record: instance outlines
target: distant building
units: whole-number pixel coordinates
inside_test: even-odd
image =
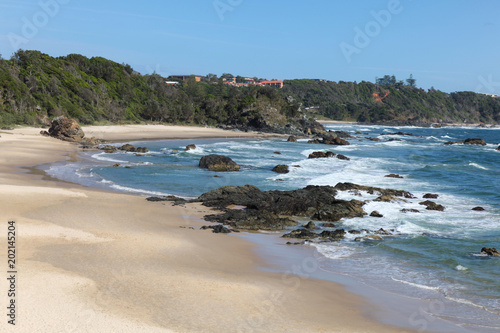
[[[263,81],[258,84],[265,86],[270,86],[282,89],[284,84],[282,80],[275,80],[273,81]]]
[[[169,79],[178,79],[183,81],[187,81],[190,77],[194,77],[197,82],[201,81],[202,77],[201,75],[173,75],[169,76]]]

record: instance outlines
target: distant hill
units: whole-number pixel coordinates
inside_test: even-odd
[[[306,106],[314,107],[313,112],[337,120],[347,120],[371,123],[390,122],[405,124],[426,124],[442,122],[455,123],[475,123],[479,122],[490,123],[500,123],[500,99],[485,95],[471,92],[457,92],[448,94],[438,90],[432,89],[428,91],[418,88],[408,86],[398,82],[387,85],[376,84],[369,82],[354,83],[350,82],[336,82],[304,79],[285,81],[284,93],[292,95]]]
[[[36,125],[47,122],[51,118],[62,115],[77,119],[81,124],[153,121],[172,123],[195,124],[291,133],[299,133],[307,127],[317,126],[306,113],[304,108],[312,106],[319,107],[310,110],[327,117],[340,120],[353,120],[372,123],[393,121],[427,123],[442,121],[500,123],[500,99],[469,92],[448,94],[438,91],[426,92],[420,89],[399,85],[384,86],[370,83],[328,82],[309,80],[287,80],[283,89],[256,86],[246,87],[236,87],[224,85],[221,78],[210,77],[210,81],[198,82],[193,78],[176,86],[165,84],[166,79],[157,74],[143,75],[136,72],[127,64],[121,64],[99,57],[89,58],[76,54],[55,58],[37,51],[19,51],[9,60],[0,60],[0,124],[19,124]]]

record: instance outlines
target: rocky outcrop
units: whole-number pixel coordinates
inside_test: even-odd
[[[377,211],[372,211],[370,214],[371,218],[372,217],[382,218],[383,216],[382,214]]]
[[[489,256],[493,256],[497,257],[500,256],[500,255],[499,251],[495,248],[488,248],[484,247],[481,249],[481,253]]]
[[[289,169],[288,165],[277,165],[271,170],[277,173],[283,174],[288,173],[289,173]]]
[[[190,144],[188,145],[187,145],[184,151],[187,151],[196,149],[196,145],[194,144]]]
[[[477,211],[485,211],[485,209],[483,207],[479,206],[472,208],[472,210]]]
[[[474,138],[470,139],[471,138],[464,140],[464,144],[473,145],[480,145],[485,146],[486,144],[486,142],[482,139],[478,138]]]
[[[304,228],[311,230],[317,229],[316,228],[316,226],[314,222],[313,221],[309,221],[308,223],[304,225]]]
[[[404,178],[404,177],[398,174],[394,174],[393,173],[386,175],[383,177],[392,178],[397,178],[401,179]]]
[[[309,159],[320,158],[327,158],[334,157],[336,154],[332,152],[325,152],[318,151],[311,153],[308,157]]]
[[[387,189],[382,188],[365,186],[347,182],[345,183],[339,183],[333,188],[337,189],[335,190],[356,192],[361,191],[365,191],[370,194],[387,195],[398,197],[402,197],[410,199],[417,198],[411,193],[403,190]]]
[[[498,151],[500,151],[500,146],[495,149]]]
[[[445,209],[445,207],[432,201],[428,200],[421,202],[418,204],[426,206],[426,209],[429,210],[444,211]]]
[[[427,193],[423,195],[423,198],[426,199],[436,199],[440,196],[437,194]]]
[[[240,167],[230,158],[222,155],[218,155],[212,154],[213,155],[208,155],[201,158],[199,163],[199,167],[208,169],[212,171],[219,172],[239,171]]]
[[[289,136],[287,140],[287,142],[297,142],[297,141],[296,137],[292,135],[293,136]]]
[[[215,233],[221,233],[225,234],[230,233],[235,230],[232,230],[220,224],[217,225],[206,226],[202,226],[201,229],[203,230],[212,229],[212,232]]]
[[[73,119],[69,119],[66,117],[62,116],[56,118],[52,120],[51,126],[47,133],[52,137],[62,140],[72,142],[82,142],[85,135],[82,129],[77,122]]]
[[[446,145],[460,144],[475,145],[486,145],[486,143],[483,139],[477,138],[469,138],[465,140],[454,141],[450,141],[443,143]]]
[[[231,225],[237,228],[256,230],[281,230],[288,226],[299,224],[290,218],[292,216],[311,217],[318,220],[335,222],[342,218],[360,217],[366,214],[361,208],[364,202],[354,200],[350,201],[334,199],[337,192],[332,186],[308,186],[302,189],[290,191],[263,191],[251,185],[243,186],[226,186],[206,193],[200,196],[197,201],[201,201],[205,206],[212,207],[222,210],[223,214],[205,216],[207,220]],[[232,204],[247,207],[242,210],[228,209]]]
[[[118,150],[120,150],[128,152],[145,153],[149,152],[148,148],[144,147],[137,147],[137,148],[130,144],[125,144],[118,148]]]

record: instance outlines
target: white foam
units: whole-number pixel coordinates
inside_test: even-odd
[[[311,246],[315,247],[319,253],[330,259],[336,260],[350,257],[357,252],[355,248],[332,243],[327,244],[321,244],[311,243]]]
[[[471,163],[470,161],[469,166],[477,167],[476,168],[484,170],[489,170],[489,169],[485,167],[480,165],[480,164],[472,162]]]
[[[397,279],[393,277],[391,277],[392,280],[398,282],[405,284],[421,289],[427,290],[436,291],[436,292],[441,290],[441,288],[437,287],[435,287],[419,284],[403,280]]]
[[[458,265],[454,268],[458,271],[464,271],[468,270],[468,268],[464,266],[460,265]]]
[[[100,153],[92,155],[92,157],[98,160],[102,161],[118,163],[128,163],[128,161],[126,161],[115,159],[109,157],[105,157],[106,155],[110,155],[107,153]]]

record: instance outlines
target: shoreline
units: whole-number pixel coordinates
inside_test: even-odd
[[[500,126],[499,124],[491,123],[438,123],[402,124],[398,124],[397,122],[366,123],[353,121],[324,120],[317,120],[317,122],[323,125],[351,125],[374,126],[404,127],[441,128],[451,127],[480,128],[497,128]]]
[[[134,331],[147,329],[152,332],[191,331],[201,332],[236,331],[331,331],[400,332],[401,328],[384,325],[366,316],[363,309],[370,307],[363,298],[346,291],[340,284],[311,278],[303,281],[291,291],[297,280],[293,275],[284,280],[280,274],[263,272],[257,268],[264,263],[255,253],[256,245],[240,239],[196,230],[207,208],[194,204],[185,207],[146,202],[143,197],[89,188],[60,181],[44,180],[42,176],[19,170],[24,167],[70,160],[78,151],[78,146],[38,135],[39,129],[23,128],[0,138],[2,152],[0,196],[1,220],[15,220],[18,226],[19,270],[23,277],[18,300],[19,314],[16,332],[45,331]],[[136,141],[136,137],[128,138],[126,133],[120,133],[119,140]],[[51,307],[44,306],[46,299],[51,299]],[[1,288],[7,290],[5,281],[0,284]],[[6,261],[6,254],[2,252],[2,260]]]

